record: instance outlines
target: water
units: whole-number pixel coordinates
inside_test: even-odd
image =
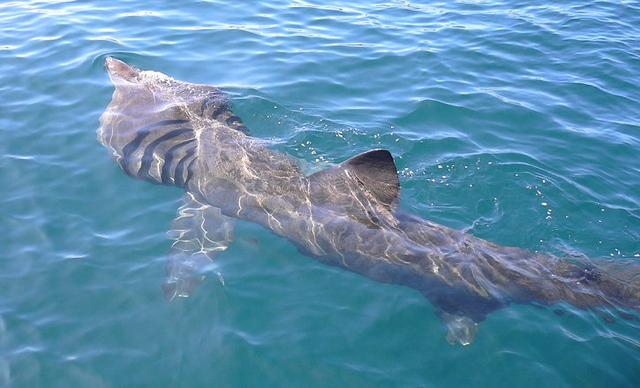
[[[212,275],[192,299],[166,304],[160,290],[169,242],[164,236],[179,204],[180,191],[131,180],[118,169],[95,138],[99,117],[113,92],[102,66],[109,55],[186,80],[223,86],[233,97],[235,108],[255,136],[272,140],[278,149],[298,157],[313,172],[372,148],[388,148],[395,156],[401,176],[403,209],[501,244],[560,254],[581,254],[600,260],[640,262],[640,6],[635,2],[616,1],[522,2],[491,1],[424,4],[397,1],[379,4],[323,2],[186,2],[151,5],[130,1],[0,3],[0,328],[0,386],[30,387],[205,386],[573,386],[631,387],[640,384],[640,322],[620,320],[610,323],[591,312],[563,306],[561,316],[548,309],[518,305],[498,311],[482,322],[475,342],[468,347],[450,346],[433,306],[411,289],[379,284],[351,273],[323,266],[297,252],[292,245],[251,224],[238,224],[235,243],[216,262],[225,284]]]

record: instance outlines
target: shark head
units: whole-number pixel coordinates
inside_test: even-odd
[[[121,81],[131,82],[135,82],[138,76],[141,72],[140,70],[121,61],[112,57],[107,57],[104,64],[107,71],[111,80],[114,84]]]
[[[114,87],[111,102],[100,118],[100,127],[98,131],[98,139],[111,151],[114,158],[128,173],[138,170],[143,162],[142,147],[148,142],[165,135],[180,133],[174,131],[188,128],[195,131],[198,127],[221,128],[215,123],[246,133],[246,128],[238,117],[231,112],[230,102],[226,94],[216,87],[180,81],[159,72],[142,70],[112,57],[106,57],[105,68]],[[126,168],[125,162],[132,165],[133,170]],[[139,152],[126,152],[136,148]]]
[[[227,95],[217,87],[180,81],[160,72],[139,69],[120,60],[108,56],[105,60],[105,67],[111,81],[115,88],[111,103],[105,113],[106,117],[116,113],[121,118],[125,116],[135,121],[139,119],[145,122],[149,122],[167,119],[182,119],[193,120],[197,118],[215,120],[234,129],[247,133],[246,127],[242,123],[231,111],[230,101]]]
[[[115,87],[115,91],[112,103],[116,101],[120,103],[126,102],[126,106],[121,106],[137,112],[137,114],[170,110],[179,108],[199,113],[203,103],[206,102],[208,108],[226,106],[228,100],[222,91],[216,87],[179,81],[161,72],[145,70],[141,70],[120,60],[108,56],[105,60],[105,67],[111,81]]]

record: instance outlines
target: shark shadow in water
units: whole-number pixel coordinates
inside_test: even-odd
[[[130,176],[154,183],[180,187],[186,191],[184,201],[172,226],[173,243],[167,264],[168,278],[163,288],[169,299],[189,296],[202,277],[203,271],[217,253],[225,250],[232,240],[234,218],[260,224],[295,244],[302,252],[326,264],[341,267],[377,281],[407,286],[416,289],[435,305],[448,326],[448,340],[468,344],[473,341],[479,323],[491,312],[512,303],[532,303],[547,305],[564,302],[582,308],[615,307],[639,309],[640,303],[639,281],[621,271],[615,275],[581,260],[568,260],[498,245],[399,211],[398,206],[400,185],[393,158],[387,150],[373,150],[357,156],[330,169],[306,176],[296,161],[286,155],[272,150],[265,141],[252,137],[243,123],[232,111],[227,96],[216,87],[181,82],[159,72],[141,70],[113,58],[107,58],[105,65],[115,89],[111,102],[101,117],[98,137],[120,167]]]

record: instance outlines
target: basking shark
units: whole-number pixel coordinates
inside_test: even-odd
[[[184,188],[186,194],[172,226],[173,243],[167,266],[168,278],[163,288],[168,299],[190,296],[212,258],[232,243],[234,218],[259,224],[295,244],[301,252],[326,264],[343,268],[380,282],[408,286],[420,292],[433,304],[448,327],[448,340],[466,345],[473,341],[478,325],[491,312],[512,303],[529,303],[544,305],[567,303],[580,308],[612,307],[621,313],[625,308],[640,309],[639,279],[603,269],[584,259],[567,259],[499,245],[400,211],[398,207],[400,184],[394,159],[388,150],[377,149],[358,155],[329,169],[306,176],[293,158],[271,149],[266,141],[251,136],[240,118],[233,113],[228,96],[216,87],[182,82],[156,71],[143,71],[116,59],[106,58],[105,66],[115,89],[111,102],[101,117],[97,136],[123,171],[130,176],[154,183]]]

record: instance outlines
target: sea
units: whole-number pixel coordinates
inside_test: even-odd
[[[238,222],[230,249],[215,257],[213,268],[192,297],[166,302],[160,287],[165,278],[165,259],[172,242],[166,235],[181,203],[181,190],[132,179],[122,172],[97,140],[98,120],[114,92],[103,65],[108,56],[185,81],[215,85],[229,94],[235,112],[255,136],[270,142],[270,146],[299,160],[306,172],[323,170],[370,149],[388,149],[394,156],[401,181],[401,210],[502,245],[562,256],[640,266],[640,2],[620,0],[321,1],[317,0],[267,1],[25,1],[0,2],[0,387],[640,387],[640,320],[569,306],[510,305],[491,314],[480,325],[475,341],[467,346],[451,345],[436,307],[413,289],[381,283],[322,264],[298,251],[293,244],[252,223]]]

